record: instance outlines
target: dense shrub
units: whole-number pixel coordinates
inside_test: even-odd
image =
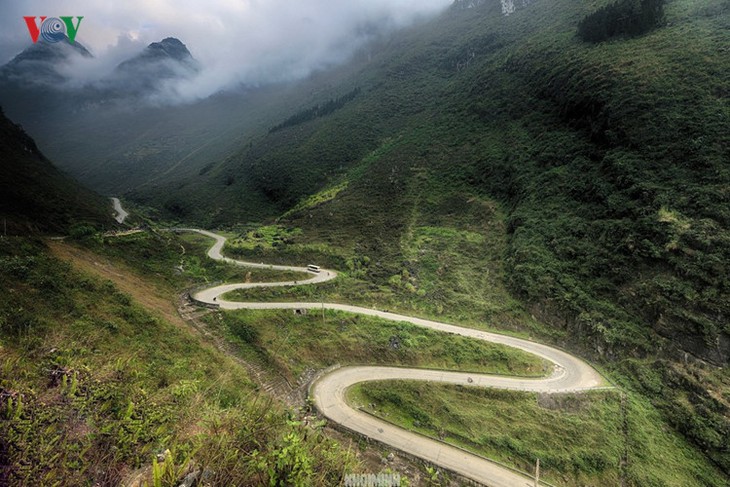
[[[621,0],[608,5],[585,17],[578,25],[578,36],[583,40],[588,42],[597,43],[619,36],[635,37],[643,34],[658,26],[664,18],[664,0]]]
[[[299,112],[289,118],[283,122],[271,128],[270,133],[276,132],[285,128],[298,125],[312,120],[321,117],[328,115],[344,106],[348,102],[354,99],[360,93],[360,89],[357,88],[344,95],[335,99],[331,99],[324,103]]]

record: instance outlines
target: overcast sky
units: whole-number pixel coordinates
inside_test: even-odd
[[[0,0],[0,65],[5,63],[32,43],[22,16],[84,16],[76,38],[96,56],[96,60],[74,68],[80,77],[97,77],[150,43],[170,36],[180,38],[205,69],[200,78],[182,89],[189,91],[191,96],[203,96],[221,87],[240,81],[251,83],[301,77],[319,67],[345,59],[364,39],[368,24],[377,23],[398,27],[407,25],[420,17],[434,15],[449,5],[453,0],[128,0],[110,1],[88,0]]]

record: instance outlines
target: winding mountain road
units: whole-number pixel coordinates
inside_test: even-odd
[[[116,221],[120,224],[124,223],[125,220],[129,214],[123,208],[119,199],[115,197],[111,198],[113,205],[113,207],[116,213],[114,217]]]
[[[195,300],[229,310],[242,309],[328,309],[373,316],[388,320],[406,322],[431,329],[513,347],[538,356],[555,364],[550,377],[537,379],[517,378],[457,372],[377,366],[356,366],[339,368],[322,376],[313,383],[310,392],[317,407],[324,416],[348,429],[369,437],[483,484],[494,487],[534,486],[534,478],[465,451],[405,430],[349,406],[345,399],[347,389],[357,383],[386,380],[414,380],[545,393],[578,392],[608,387],[606,383],[597,371],[585,362],[565,352],[549,346],[518,338],[362,307],[331,303],[293,302],[289,303],[235,302],[220,299],[223,295],[234,290],[278,286],[290,286],[325,282],[335,278],[338,274],[330,269],[315,273],[303,267],[286,266],[244,262],[224,257],[221,253],[227,238],[209,231],[177,227],[176,232],[195,232],[214,239],[216,243],[207,251],[210,258],[240,266],[307,273],[312,277],[306,280],[269,283],[241,283],[216,286],[199,291],[193,295]]]

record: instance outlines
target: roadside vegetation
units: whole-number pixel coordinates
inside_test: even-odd
[[[505,329],[558,344],[602,365],[620,385],[649,399],[665,421],[706,455],[708,472],[718,467],[730,476],[730,372],[730,320],[728,180],[728,57],[728,5],[723,0],[579,3],[564,1],[535,3],[504,18],[496,1],[473,8],[453,11],[428,26],[404,31],[395,42],[385,44],[366,69],[353,64],[362,94],[333,114],[299,125],[296,139],[287,128],[259,139],[236,160],[253,191],[272,196],[269,210],[276,214],[303,205],[277,222],[282,228],[301,228],[284,246],[242,250],[242,254],[283,261],[311,262],[346,271],[355,291],[332,287],[332,297],[465,324]],[[579,37],[580,20],[610,25],[602,42],[586,42]],[[648,14],[638,30],[627,24],[611,27],[636,7]],[[314,289],[264,291],[267,299],[314,294]],[[348,183],[333,199],[310,197],[344,182]]]
[[[703,460],[675,433],[663,431],[659,417],[650,404],[639,396],[631,395],[626,407],[631,426],[629,440],[624,440],[619,392],[547,397],[501,391],[484,391],[413,383],[391,382],[356,386],[352,392],[354,405],[377,404],[372,413],[394,422],[528,471],[539,455],[547,479],[563,485],[606,485],[623,477],[632,485],[711,485],[721,481],[712,470],[703,471]],[[304,315],[297,315],[291,310],[242,310],[213,313],[203,318],[209,327],[235,345],[236,353],[283,376],[291,384],[333,364],[386,364],[520,375],[538,375],[546,370],[535,357],[509,349],[441,334],[402,323],[396,323],[338,312],[310,310]],[[242,292],[239,297],[252,300],[278,299],[327,300],[348,300],[369,290],[374,294],[377,289],[358,276],[357,270],[348,270],[338,280],[314,286],[302,286],[284,290],[266,289]],[[228,232],[235,244],[237,234],[249,240],[241,258],[265,255],[296,265],[286,250],[293,242],[273,245],[280,233],[303,239],[301,231],[270,227]],[[469,250],[453,231],[415,232],[420,240],[425,232],[431,246],[442,249],[437,258],[452,263],[448,270],[460,276],[469,260],[459,258],[459,253]],[[400,292],[411,292],[400,287],[384,286],[379,296],[387,296],[394,305]],[[194,235],[202,256],[213,241]],[[620,466],[625,444],[630,445],[628,468]],[[655,468],[659,457],[673,459],[670,467]],[[483,239],[465,232],[470,241],[484,244]],[[344,254],[345,250],[330,245],[330,252]]]
[[[0,395],[0,484],[9,486],[34,485],[118,485],[131,478],[146,480],[148,485],[174,487],[189,472],[203,472],[214,485],[337,485],[344,469],[358,465],[353,455],[319,432],[319,427],[296,421],[250,381],[244,368],[236,361],[219,352],[188,329],[177,327],[138,305],[130,296],[118,290],[113,283],[82,274],[50,255],[40,241],[20,238],[0,238]]]
[[[606,486],[614,485],[658,486],[663,485],[702,486],[723,484],[722,476],[705,469],[701,455],[688,448],[685,441],[675,433],[664,429],[658,424],[655,410],[642,398],[633,394],[623,399],[618,391],[596,391],[584,394],[559,394],[549,395],[407,381],[359,383],[348,391],[348,401],[354,406],[383,419],[432,438],[447,442],[527,472],[533,472],[536,460],[540,459],[542,478],[557,485]]]
[[[191,183],[147,197],[174,216],[225,227],[235,237],[226,251],[232,257],[272,263],[317,264],[343,271],[341,279],[318,286],[238,292],[235,299],[323,299],[367,305],[468,325],[504,330],[561,345],[597,364],[627,392],[639,423],[629,479],[636,485],[724,485],[730,473],[729,319],[728,146],[728,8],[726,0],[674,0],[663,7],[664,19],[634,38],[618,34],[597,43],[581,41],[578,26],[582,18],[606,22],[610,1],[591,2],[537,2],[504,18],[498,2],[483,2],[479,8],[455,10],[423,28],[417,26],[374,48],[372,60],[356,60],[351,74],[361,92],[325,116],[304,116],[294,125],[254,137],[246,148]],[[174,269],[182,260],[177,236],[146,236],[88,242],[96,252],[111,253],[170,288],[245,277],[245,270],[216,268],[201,252],[187,258],[179,276]],[[276,325],[286,331],[316,320],[271,312],[220,318],[246,342],[261,321],[261,335],[273,340]],[[295,376],[308,367],[291,349],[285,353],[295,362],[275,365]],[[608,481],[615,478],[613,471],[585,465],[581,474]],[[611,462],[616,437],[609,437],[600,461]],[[321,96],[334,100],[355,87],[346,81],[336,94]],[[616,409],[600,396],[597,415]],[[518,461],[531,464],[537,445]],[[311,364],[326,363],[323,357],[310,357]],[[262,224],[239,226],[241,218]],[[294,209],[274,224],[272,219]],[[302,111],[318,105],[310,100]]]
[[[500,257],[506,249],[498,211],[493,202],[473,198],[463,214],[452,219],[450,227],[432,219],[419,208],[412,211],[412,227],[397,244],[402,249],[390,258],[370,256],[362,247],[332,242],[323,243],[309,227],[305,233],[298,227],[270,226],[233,232],[236,237],[229,240],[224,250],[226,255],[246,260],[299,265],[312,263],[339,270],[338,279],[313,286],[239,290],[228,293],[224,299],[236,301],[324,301],[365,306],[487,329],[504,331],[523,336],[545,335],[553,332],[537,322],[509,292],[503,282],[504,272]],[[267,233],[274,246],[263,239],[252,239],[250,235],[263,235]],[[400,263],[391,260],[402,256]]]
[[[305,315],[297,315],[291,310],[237,310],[206,315],[205,319],[212,329],[217,329],[234,343],[239,344],[242,355],[268,365],[294,383],[305,374],[334,365],[389,365],[480,372],[533,377],[549,375],[552,371],[549,363],[535,356],[512,348],[425,329],[409,323],[392,322],[371,317],[331,311],[309,310]]]
[[[378,286],[368,273],[376,265],[387,269],[390,263],[353,256],[352,249],[310,240],[312,236],[298,227],[278,225],[241,227],[226,232],[232,244],[225,249],[228,256],[257,261],[298,264],[311,263],[324,264],[326,255],[332,256],[328,266],[345,266],[338,280],[313,286],[237,291],[226,296],[244,300],[271,300],[334,301],[371,306],[489,328],[512,324],[514,333],[540,336],[543,328],[520,326],[521,316],[529,323],[532,318],[516,303],[505,310],[502,299],[510,297],[500,276],[504,274],[497,254],[504,250],[499,212],[487,201],[473,199],[467,208],[479,208],[477,213],[462,212],[456,221],[461,228],[426,226],[419,222],[437,223],[428,212],[411,212],[414,230],[400,243],[414,258],[407,264],[415,279],[391,278]],[[235,345],[236,352],[246,359],[265,366],[293,384],[317,370],[335,364],[386,364],[533,375],[541,366],[531,357],[452,337],[442,340],[437,334],[416,327],[334,312],[311,310],[301,317],[290,311],[241,311],[210,314],[203,318],[210,328]],[[661,420],[646,400],[632,395],[636,407],[634,412],[643,440],[661,434],[644,455],[632,457],[634,471],[623,471],[612,461],[610,450],[577,466],[561,460],[547,460],[555,480],[566,484],[611,482],[622,474],[635,485],[670,484],[695,475],[712,485],[713,469],[697,475],[702,461],[684,441],[661,430]],[[151,260],[168,263],[155,271],[163,275],[176,275],[177,250],[161,260],[135,257],[134,243],[125,243],[124,238],[106,243],[103,250],[140,268]],[[662,378],[657,376],[667,364],[633,361],[621,363],[632,370],[625,375],[609,366],[610,375],[625,387],[632,388],[630,377],[637,374],[654,391],[660,391]],[[380,391],[392,402],[387,419],[395,421],[399,414],[407,416],[406,402],[412,391],[397,384],[380,384]],[[182,235],[169,244],[169,250],[186,241],[190,255],[197,253],[204,267],[219,265],[204,256],[213,240],[199,235]],[[618,441],[614,427],[604,422],[611,412],[602,396],[575,399],[583,404],[582,412],[597,408],[607,443]],[[501,459],[519,468],[527,468],[543,446],[538,434],[524,442],[520,454]],[[422,283],[450,282],[444,303],[460,303],[454,296],[463,296],[464,302],[439,310],[430,294],[418,293]],[[648,467],[660,456],[685,459],[661,473]],[[700,375],[712,378],[711,387],[722,390],[723,371],[699,370]],[[146,254],[168,251],[157,243],[159,236],[136,237],[147,243]],[[477,395],[469,398],[474,408],[483,412],[494,407],[489,398]],[[531,421],[526,413],[520,421],[542,434],[543,416],[535,415]],[[581,421],[593,421],[593,416],[574,416],[559,408],[554,414]],[[452,411],[447,393],[437,393],[434,400],[447,402],[440,411]],[[489,448],[479,447],[479,439],[471,439],[460,446],[477,445],[483,455],[493,456]],[[571,445],[564,434],[547,432],[545,437]],[[699,366],[687,364],[674,370],[677,378]],[[229,280],[241,279],[241,269],[235,269]],[[447,423],[452,414],[433,413]],[[491,307],[496,310],[492,316],[483,312]],[[486,210],[493,220],[481,219]],[[488,226],[481,233],[477,223]],[[215,280],[208,269],[207,280]],[[416,289],[403,286],[404,281]],[[600,466],[587,466],[594,461]],[[642,467],[647,473],[639,476]]]
[[[179,292],[186,288],[209,283],[224,282],[257,282],[305,279],[309,276],[303,273],[238,267],[207,258],[207,252],[213,243],[211,239],[202,235],[193,233],[176,233],[156,230],[136,233],[130,235],[105,237],[97,234],[76,240],[76,244],[100,254],[121,262],[171,291]]]

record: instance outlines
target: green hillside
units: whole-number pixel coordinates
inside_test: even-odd
[[[350,303],[504,332],[559,345],[593,363],[621,388],[616,392],[554,398],[382,382],[350,391],[365,404],[377,403],[388,419],[528,469],[542,456],[549,479],[569,485],[721,486],[730,478],[730,162],[730,2],[723,0],[516,1],[518,9],[506,16],[499,0],[460,0],[439,17],[392,34],[364,47],[349,64],[319,72],[301,82],[221,95],[192,105],[96,117],[83,113],[46,140],[85,180],[105,189],[133,189],[126,195],[157,212],[150,220],[228,230],[227,255],[268,263],[313,263],[338,269],[339,279],[318,285],[236,291],[228,299]],[[404,365],[532,372],[541,365],[498,349],[469,347],[462,341],[338,313],[315,313],[297,319],[292,312],[246,311],[208,314],[202,321],[227,354],[195,334],[171,306],[181,288],[202,282],[267,279],[265,275],[205,262],[202,240],[151,231],[113,238],[98,234],[75,245],[45,243],[13,236],[108,225],[109,204],[54,170],[22,128],[0,119],[0,215],[9,235],[0,241],[0,484],[118,484],[135,472],[152,479],[151,459],[169,448],[176,467],[160,485],[177,485],[185,470],[209,469],[218,485],[333,485],[346,469],[363,467],[354,456],[368,449],[339,446],[315,424],[307,426],[253,384],[237,355],[292,381],[329,364],[379,361]],[[118,264],[108,275],[128,287],[94,277],[106,257]],[[87,273],[63,263],[87,252]]]
[[[98,227],[113,223],[111,205],[107,200],[84,188],[54,167],[39,150],[34,141],[23,129],[6,118],[0,110],[0,221],[0,231],[8,235],[24,235],[41,232],[60,232],[68,230],[71,225],[88,223]]]
[[[321,433],[320,428],[308,426],[295,419],[253,382],[242,363],[219,351],[179,318],[173,305],[174,293],[164,286],[143,279],[121,266],[106,272],[115,282],[95,274],[108,266],[104,258],[91,254],[90,271],[82,270],[54,254],[43,242],[23,237],[0,238],[0,399],[0,486],[51,485],[60,486],[125,485],[177,486],[188,473],[204,471],[210,485],[333,485],[339,482],[342,469],[357,466],[352,454]]]
[[[618,382],[650,398],[666,420],[726,473],[730,473],[730,401],[726,365],[730,357],[729,226],[730,93],[730,4],[720,0],[673,0],[664,5],[664,18],[645,33],[617,34],[602,42],[585,42],[577,36],[579,22],[609,2],[536,2],[505,17],[498,2],[476,2],[476,8],[454,8],[428,24],[414,27],[372,46],[338,74],[343,80],[317,100],[308,98],[276,122],[264,127],[236,156],[215,165],[209,172],[139,198],[165,208],[173,217],[215,226],[272,219],[293,208],[279,224],[300,230],[270,248],[265,245],[246,252],[285,260],[294,255],[308,255],[357,272],[365,281],[385,288],[398,305],[461,319],[486,318],[493,327],[534,328],[539,336],[562,344],[607,367]],[[530,315],[549,326],[539,329],[518,323]],[[345,100],[333,110],[315,117],[330,100]],[[485,260],[462,261],[464,254]]]

